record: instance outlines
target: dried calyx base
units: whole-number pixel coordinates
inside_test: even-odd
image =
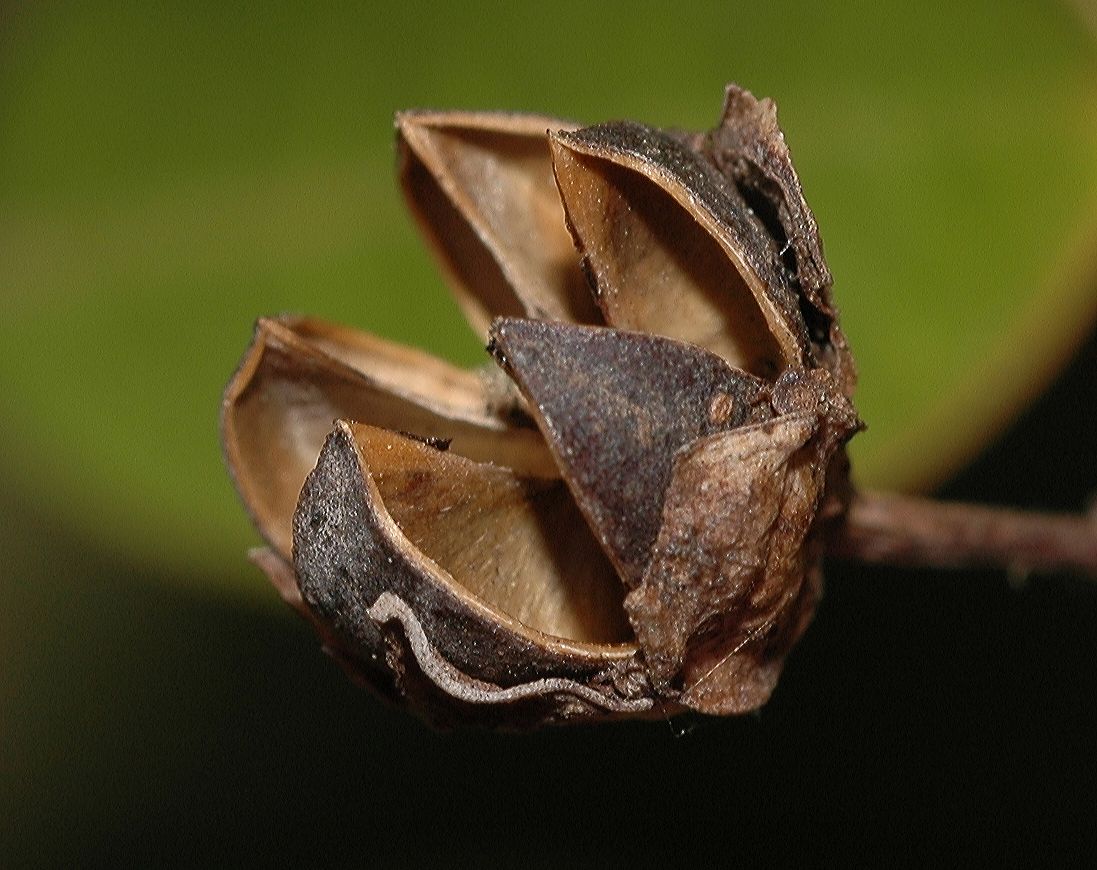
[[[670,133],[627,122],[587,127],[539,116],[414,112],[397,118],[400,176],[406,196],[470,323],[483,334],[499,369],[479,374],[361,333],[305,318],[264,319],[225,395],[222,417],[225,454],[238,490],[269,547],[255,554],[285,599],[313,622],[327,649],[355,679],[440,724],[467,722],[504,726],[670,715],[683,710],[729,715],[759,708],[772,692],[785,657],[808,625],[820,593],[822,555],[946,564],[974,561],[1097,571],[1097,528],[1078,518],[1042,518],[852,493],[844,445],[861,427],[852,402],[855,370],[831,296],[831,276],[772,104],[731,85],[719,125],[707,134]]]

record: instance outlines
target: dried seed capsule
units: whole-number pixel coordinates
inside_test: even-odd
[[[582,129],[539,116],[412,112],[397,117],[401,179],[408,198],[473,327],[491,335],[491,352],[517,388],[510,392],[422,354],[309,320],[261,321],[253,344],[226,392],[222,413],[225,454],[239,491],[271,548],[255,555],[283,596],[313,622],[329,650],[355,678],[441,724],[469,721],[501,726],[672,714],[686,708],[722,714],[754,709],[769,697],[786,654],[809,622],[820,588],[821,518],[841,515],[848,486],[843,444],[860,425],[849,399],[853,369],[829,294],[830,274],[771,106],[731,87],[720,127],[706,135],[672,134],[624,123]]]

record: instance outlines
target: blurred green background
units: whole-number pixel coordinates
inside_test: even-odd
[[[255,538],[224,474],[217,441],[217,401],[259,314],[298,310],[348,322],[471,364],[483,358],[406,215],[393,179],[392,112],[408,107],[529,109],[590,122],[623,117],[697,129],[714,124],[726,80],[774,98],[826,244],[843,318],[862,372],[858,406],[870,429],[856,440],[855,467],[862,483],[1076,510],[1094,485],[1094,323],[1097,305],[1097,18],[1089,4],[1057,2],[781,3],[431,4],[0,4],[0,510],[0,859],[0,864],[336,862],[410,864],[462,852],[538,865],[587,855],[656,857],[673,840],[705,849],[792,855],[828,842],[887,847],[967,820],[966,837],[917,839],[918,849],[972,846],[982,819],[1033,845],[1005,822],[1026,805],[1032,832],[1049,830],[1021,793],[1063,799],[1063,781],[1092,782],[1095,714],[1082,703],[1092,689],[1097,594],[1070,578],[1045,578],[1015,590],[994,573],[953,576],[834,568],[825,605],[771,707],[746,721],[700,723],[682,740],[665,724],[515,737],[434,734],[349,687],[243,557]],[[1074,358],[1070,372],[1003,436],[1001,431]],[[1053,816],[1072,835],[1083,829],[1062,811]]]

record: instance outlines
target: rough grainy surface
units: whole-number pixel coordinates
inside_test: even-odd
[[[338,649],[364,663],[363,679],[385,685],[394,678],[399,694],[442,701],[427,713],[439,722],[449,721],[446,696],[462,705],[477,697],[482,707],[493,697],[508,705],[540,696],[539,708],[559,706],[553,717],[566,718],[578,709],[639,714],[651,708],[650,690],[644,691],[643,670],[627,647],[589,649],[552,640],[520,627],[461,593],[431,560],[412,548],[379,504],[376,488],[369,479],[350,428],[343,423],[329,436],[316,467],[305,483],[294,521],[294,566],[302,598],[309,609],[338,639]],[[423,693],[423,678],[434,684],[438,692]],[[389,605],[376,608],[381,594]]]
[[[636,584],[642,575],[661,522],[661,509],[676,451],[700,437],[771,417],[767,385],[698,347],[650,335],[557,323],[500,319],[492,326],[490,350],[523,391],[561,470],[574,495],[629,587]]]

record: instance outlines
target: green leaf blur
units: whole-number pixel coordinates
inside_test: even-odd
[[[348,4],[320,11],[291,4],[170,4],[154,13],[142,5],[44,5],[9,13],[0,44],[0,383],[7,409],[0,432],[10,486],[87,539],[127,559],[233,584],[259,584],[241,560],[254,537],[222,469],[217,436],[218,398],[259,314],[293,310],[345,321],[471,364],[483,359],[407,218],[393,179],[392,113],[406,107],[530,109],[590,121],[629,116],[657,124],[702,127],[714,122],[725,80],[775,98],[836,276],[836,293],[862,374],[859,407],[870,428],[855,443],[856,476],[865,483],[907,486],[933,481],[968,455],[1058,365],[1095,313],[1078,252],[1097,224],[1097,117],[1088,108],[1097,93],[1096,44],[1069,9],[1048,3],[683,3],[669,19],[660,4],[555,3],[551,9],[513,5]]]

